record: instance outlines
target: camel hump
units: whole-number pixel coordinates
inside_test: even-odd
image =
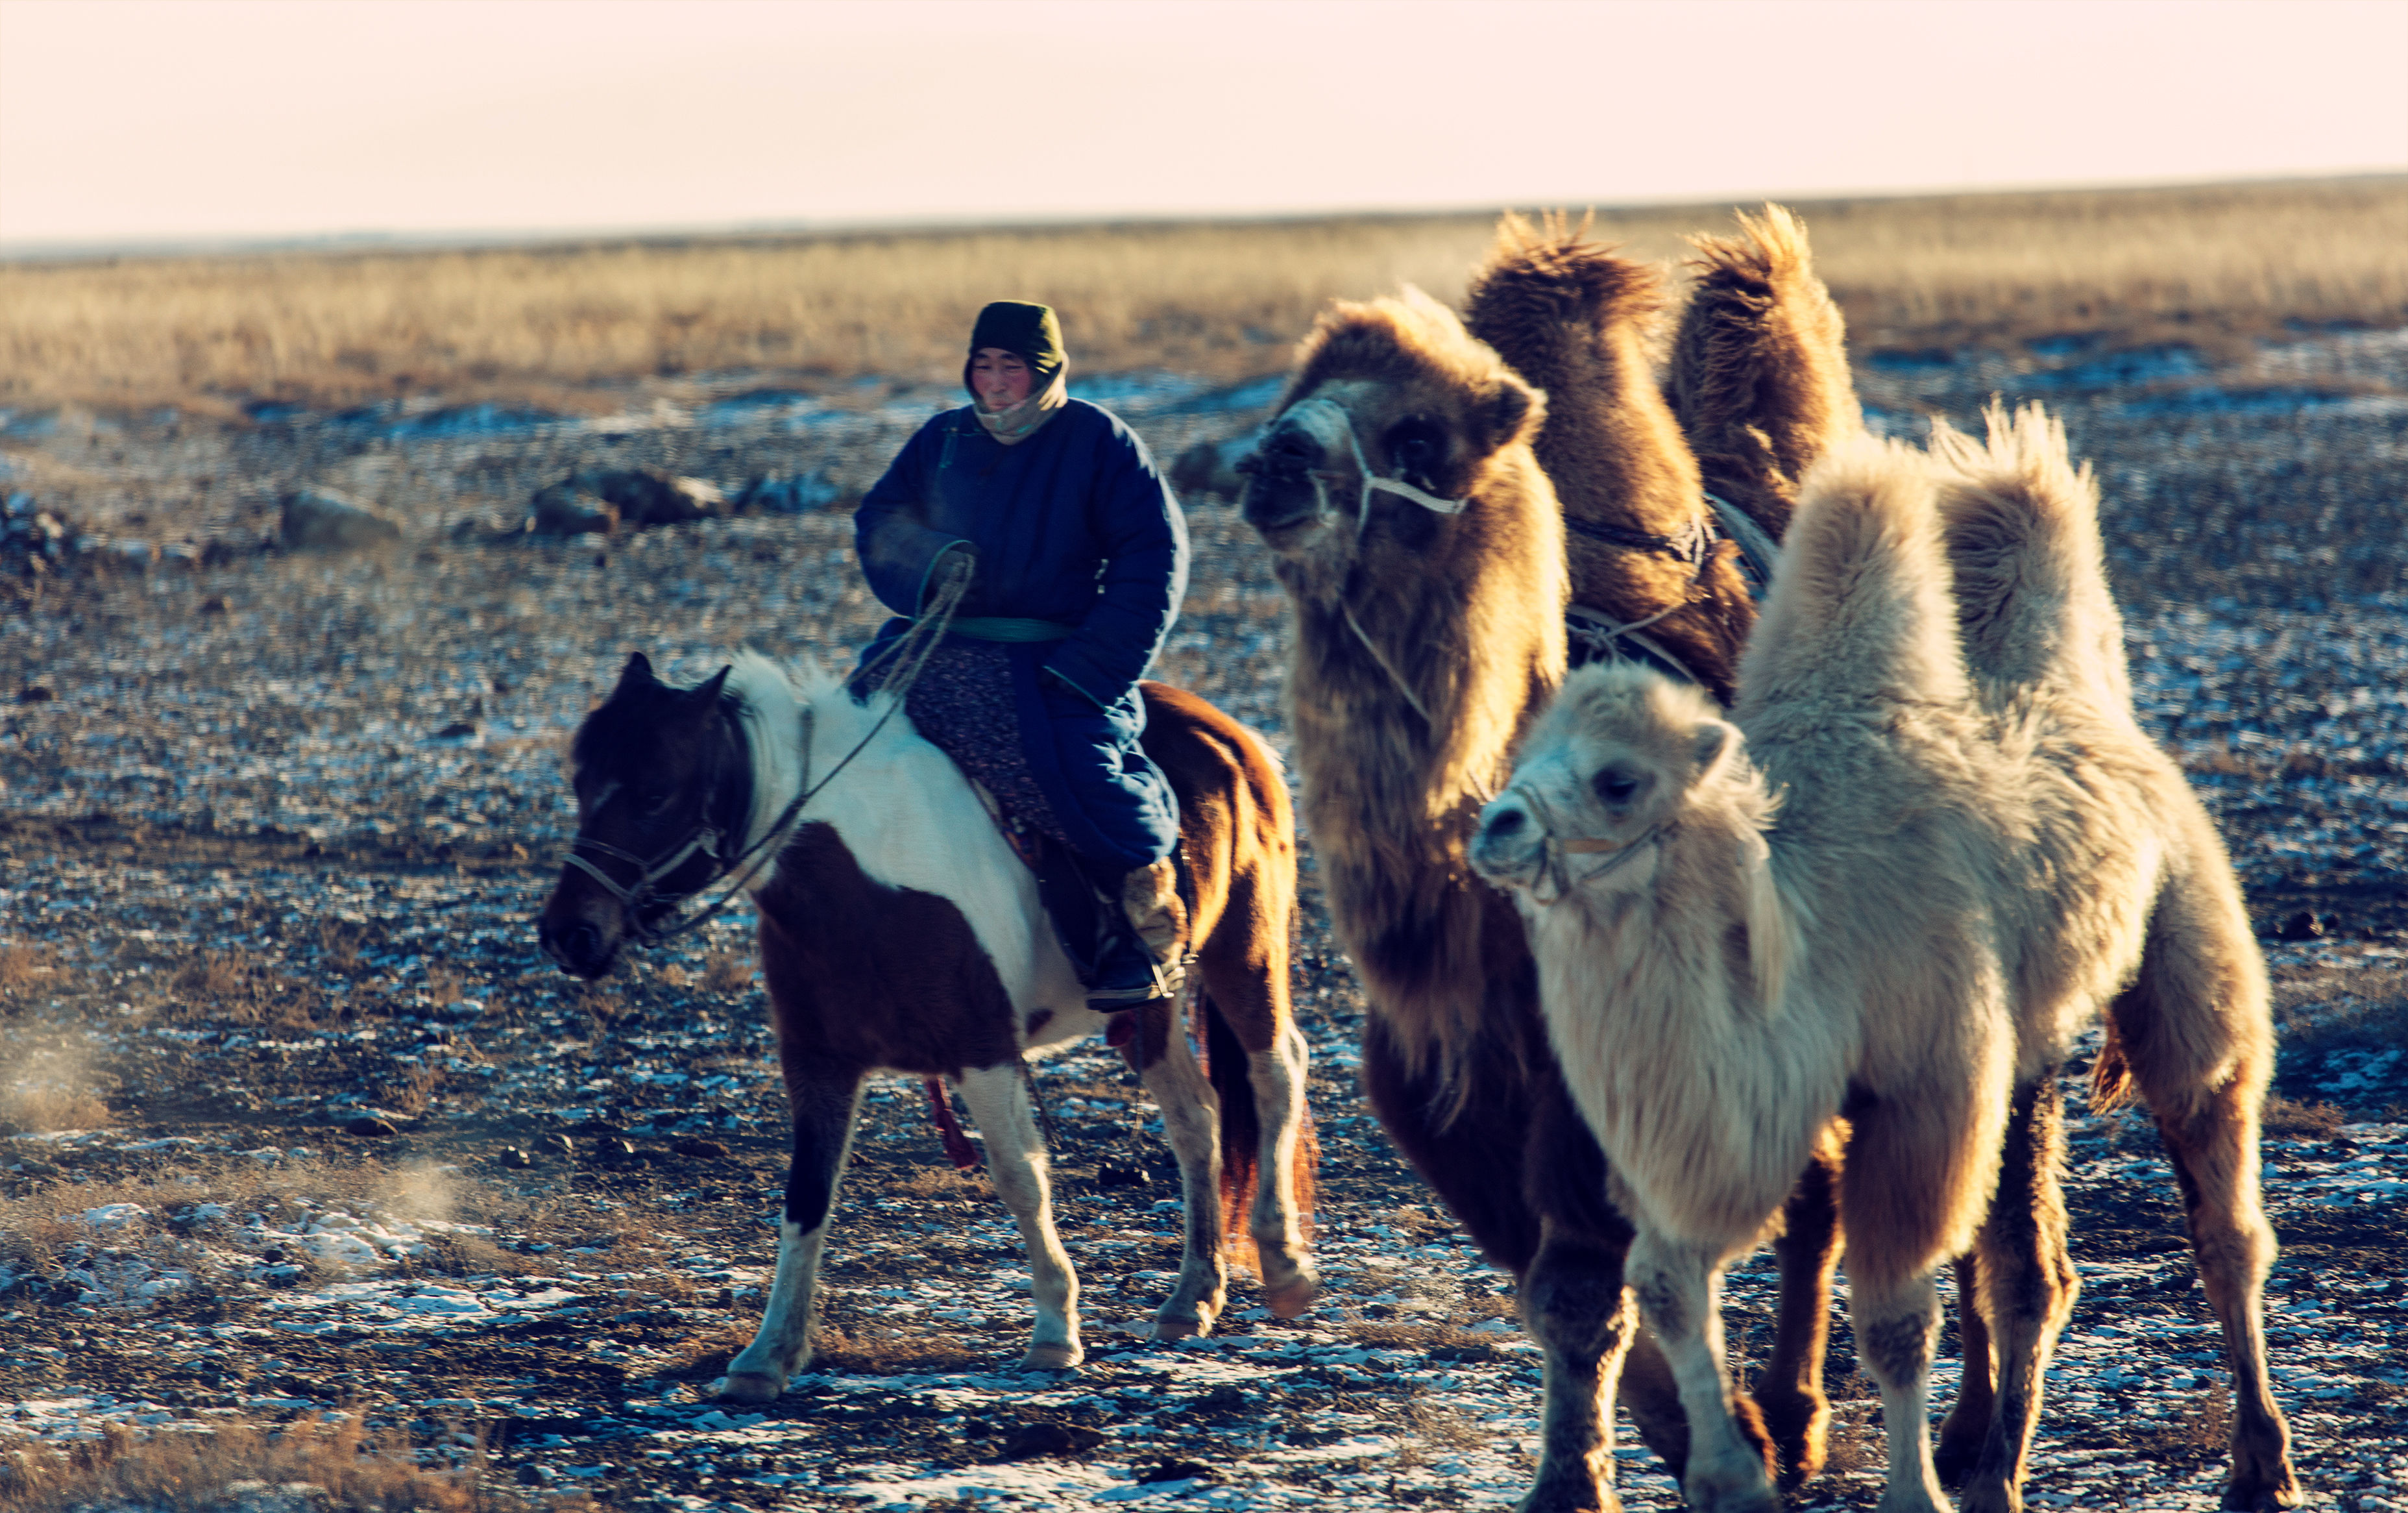
[[[1708,489],[1730,500],[1778,540],[1787,526],[1803,475],[1826,451],[1861,430],[1861,414],[1846,356],[1844,321],[1813,267],[1804,223],[1782,206],[1768,204],[1760,215],[1738,214],[1742,237],[1693,236],[1695,282],[1673,336],[1667,388],[1677,420],[1698,460]]]
[[[1473,274],[1465,300],[1465,323],[1474,335],[1497,350],[1513,368],[1537,382],[1566,340],[1587,340],[1599,326],[1620,321],[1642,321],[1659,312],[1665,301],[1662,281],[1654,267],[1618,255],[1614,246],[1588,240],[1589,219],[1573,225],[1562,212],[1552,212],[1534,222],[1510,210],[1501,217],[1490,254]]]
[[[1928,448],[1936,464],[1937,499],[1958,601],[1960,636],[1968,664],[1988,691],[2000,694],[2022,688],[2056,689],[2121,710],[2129,704],[2129,686],[2120,620],[2105,575],[2096,481],[2087,464],[2074,465],[2062,424],[2035,403],[2012,412],[1996,404],[1985,413],[1985,438],[1978,440],[1938,422]]]
[[[1182,816],[1195,812],[1196,797],[1233,793],[1241,786],[1251,792],[1253,809],[1275,832],[1292,833],[1291,804],[1280,758],[1260,737],[1195,692],[1148,679],[1138,684],[1148,719],[1140,743],[1146,753],[1165,772],[1181,802]]]
[[[1742,667],[1740,718],[1784,702],[1826,705],[1956,702],[1969,696],[1929,462],[1920,452],[1861,436],[1832,451],[1809,473],[1775,578]]]

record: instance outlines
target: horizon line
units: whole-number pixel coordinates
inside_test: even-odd
[[[1004,218],[943,215],[544,227],[357,228],[250,236],[181,236],[0,240],[0,264],[322,253],[335,255],[701,241],[797,240],[853,236],[953,234],[1223,223],[1265,225],[1328,221],[1397,221],[1495,215],[1512,209],[1565,209],[1603,212],[1776,202],[1793,206],[2041,194],[2097,194],[2408,180],[2408,165],[2358,169],[2251,176],[1992,183],[1910,188],[1832,188],[1793,193],[1646,196],[1579,203],[1568,198],[1556,206],[1452,205],[1111,212],[1067,212]]]

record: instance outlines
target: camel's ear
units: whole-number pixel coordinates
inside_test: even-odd
[[[1485,451],[1492,453],[1536,435],[1545,417],[1546,396],[1516,378],[1508,378],[1486,402],[1481,420],[1485,431]]]
[[[642,652],[632,653],[622,672],[612,697],[655,684],[657,680],[652,665]]]
[[[1690,785],[1695,786],[1718,779],[1731,763],[1738,759],[1743,742],[1742,732],[1734,726],[1721,720],[1708,720],[1699,724],[1694,731],[1696,775]]]
[[[688,696],[692,701],[706,708],[715,704],[721,697],[725,683],[732,670],[732,664],[724,667],[704,684],[692,690]]]

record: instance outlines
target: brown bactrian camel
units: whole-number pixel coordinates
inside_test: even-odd
[[[1365,1086],[1383,1123],[1490,1258],[1517,1276],[1524,1318],[1546,1352],[1542,1457],[1526,1509],[1612,1509],[1611,1394],[1634,1331],[1620,1265],[1632,1231],[1607,1201],[1604,1165],[1553,1063],[1537,1007],[1535,966],[1512,901],[1470,875],[1462,851],[1478,807],[1499,782],[1527,717],[1554,691],[1565,666],[1563,525],[1554,493],[1530,449],[1545,402],[1439,303],[1410,290],[1403,297],[1334,307],[1306,341],[1300,368],[1249,467],[1242,509],[1271,549],[1297,614],[1286,697],[1307,820],[1337,929],[1367,987]],[[1644,1438],[1677,1468],[1686,1448],[1676,1395],[1651,1346],[1633,1358],[1627,1401]],[[1821,1400],[1811,1369],[1779,1362],[1767,1378],[1784,1410],[1783,1469],[1820,1458]],[[1781,1334],[1794,1350],[1817,1338],[1812,1327]]]
[[[1534,444],[1539,462],[1555,487],[1565,522],[1571,601],[1612,625],[1636,627],[1641,645],[1726,703],[1735,695],[1737,665],[1756,612],[1732,544],[1720,539],[1702,494],[1698,469],[1655,377],[1648,343],[1665,305],[1662,280],[1653,267],[1616,256],[1555,214],[1535,224],[1509,212],[1499,223],[1496,246],[1467,292],[1464,324],[1548,398],[1547,416]],[[1574,622],[1573,659],[1583,661],[1582,623]]]
[[[1698,472],[1651,367],[1649,351],[1665,299],[1656,269],[1616,255],[1558,213],[1535,223],[1508,212],[1488,260],[1473,275],[1466,303],[1465,326],[1548,397],[1533,453],[1555,491],[1563,518],[1572,612],[1570,659],[1584,662],[1582,639],[1598,624],[1643,627],[1640,646],[1617,649],[1685,674],[1725,703],[1734,695],[1739,659],[1756,612],[1731,541],[1722,538],[1701,494]],[[1777,1241],[1786,1288],[1780,1325],[1798,1333],[1775,1343],[1776,1373],[1759,1378],[1756,1393],[1793,1480],[1820,1467],[1828,1412],[1819,1378],[1828,1330],[1829,1280],[1839,1251],[1828,1163],[1808,1172]],[[1699,359],[1718,359],[1728,346],[1778,347],[1763,324],[1797,325],[1789,306],[1804,296],[1828,303],[1809,272],[1768,299],[1713,322]],[[1760,387],[1784,412],[1802,402],[1781,389],[1784,379],[1810,382],[1829,365],[1820,352],[1764,373]]]
[[[2016,1509],[2045,1368],[2076,1291],[2058,1177],[2064,1151],[2057,1076],[2082,1031],[2105,1008],[2104,1087],[2135,1084],[2155,1113],[2188,1210],[2192,1240],[2236,1380],[2230,1509],[2296,1506],[2287,1429],[2269,1391],[2260,1304],[2274,1241],[2258,1202],[2258,1116],[2272,1060],[2265,974],[2223,845],[2182,774],[2135,723],[2087,473],[2070,465],[2062,430],[2034,408],[2014,421],[1994,411],[1986,445],[1941,430],[1930,457],[1865,440],[1842,448],[1810,473],[1764,615],[1744,662],[1735,725],[1695,691],[1627,664],[1583,670],[1531,733],[1508,790],[1487,807],[1469,857],[1484,875],[1519,888],[1532,930],[1551,1041],[1638,1229],[1627,1275],[1678,1379],[1692,1439],[1684,1492],[1699,1510],[1770,1513],[1781,1506],[1756,1448],[1733,1421],[1717,1312],[1720,1273],[1770,1221],[1805,1154],[1843,1131],[1842,1204],[1858,1354],[1882,1391],[1889,1458],[1884,1513],[1938,1513],[1944,1506],[1925,1415],[1940,1318],[1935,1275],[1952,1256],[1979,1254],[1979,1305],[1999,1363],[1996,1399],[1962,1500],[1966,1510]]]
[[[1738,214],[1742,238],[1694,236],[1696,279],[1672,340],[1666,385],[1679,425],[1696,456],[1707,489],[1750,516],[1776,541],[1782,537],[1795,504],[1799,481],[1826,450],[1861,432],[1861,419],[1844,349],[1844,322],[1813,269],[1804,224],[1783,206],[1767,204],[1760,215]]]

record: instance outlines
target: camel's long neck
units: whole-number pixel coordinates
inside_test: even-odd
[[[1559,522],[1543,479],[1525,456],[1478,509],[1514,512],[1512,524],[1386,576],[1365,575],[1341,602],[1298,595],[1297,632],[1287,691],[1302,780],[1302,805],[1341,937],[1408,1046],[1424,1048],[1479,1024],[1492,992],[1527,990],[1528,955],[1510,910],[1469,872],[1464,850],[1479,807],[1505,781],[1514,742],[1561,680],[1565,664]]]
[[[1576,889],[1531,921],[1550,1038],[1570,1087],[1617,1169],[1634,1184],[1652,1218],[1686,1235],[1748,1233],[1779,1203],[1837,1105],[1845,1082],[1844,1037],[1801,1006],[1802,963],[1793,958],[1797,914],[1776,892],[1761,839],[1741,815],[1691,814],[1667,832],[1648,883],[1618,892]],[[1760,1173],[1734,1199],[1724,1179],[1733,1171]],[[1732,1200],[1728,1213],[1681,1210]]]

